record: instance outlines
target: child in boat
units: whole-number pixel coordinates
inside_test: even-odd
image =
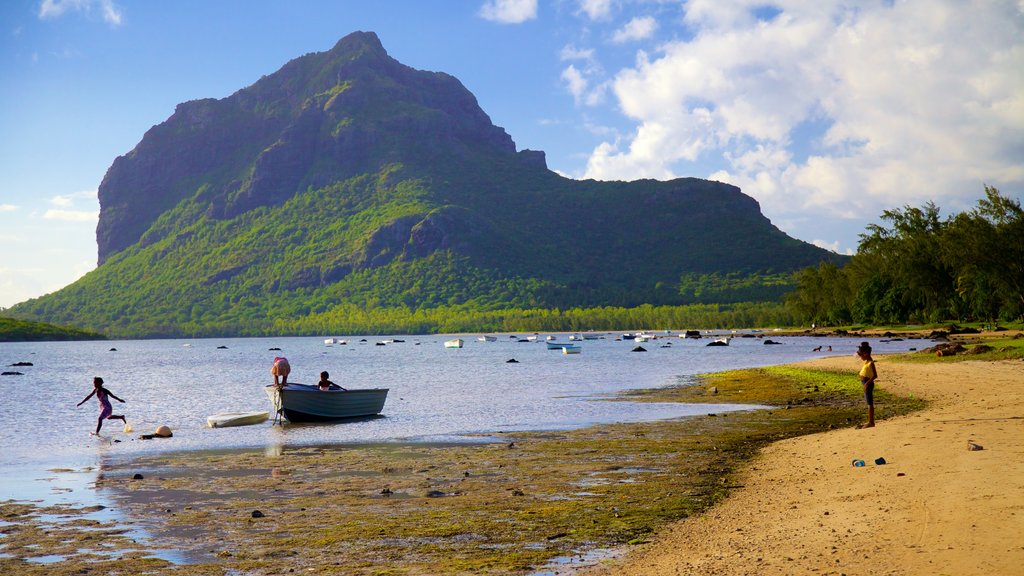
[[[282,387],[287,385],[287,378],[290,373],[290,365],[287,359],[283,357],[275,357],[274,362],[271,369],[271,373],[274,377],[274,385],[278,387]]]
[[[112,415],[112,406],[108,398],[113,398],[124,404],[126,402],[102,386],[104,382],[101,377],[94,377],[93,383],[94,389],[81,401],[76,406],[80,406],[87,401],[95,394],[100,404],[100,412],[97,423],[97,426],[94,434],[99,435],[104,419],[119,419],[126,424],[126,418],[122,415]]]
[[[329,380],[329,374],[326,370],[320,373],[320,381],[318,382],[318,386],[320,390],[345,390],[341,387]]]

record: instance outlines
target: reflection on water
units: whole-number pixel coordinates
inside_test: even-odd
[[[601,401],[623,390],[669,386],[686,382],[699,373],[796,361],[821,355],[813,348],[831,345],[836,353],[850,353],[851,370],[857,366],[852,354],[857,342],[851,339],[771,337],[782,345],[765,346],[759,338],[733,338],[729,347],[706,347],[706,340],[663,338],[645,343],[648,353],[632,353],[634,341],[615,341],[613,333],[604,339],[577,342],[583,353],[568,355],[549,349],[542,341],[523,343],[506,335],[491,343],[466,336],[463,349],[444,349],[445,336],[402,336],[403,342],[375,345],[381,338],[346,337],[348,345],[325,346],[322,337],[0,344],[0,365],[31,361],[34,365],[20,369],[25,375],[1,379],[9,409],[0,412],[0,467],[5,473],[0,480],[4,493],[18,498],[39,493],[38,471],[57,466],[79,469],[96,465],[98,459],[163,451],[249,447],[265,449],[271,455],[293,446],[404,440],[435,441],[488,432],[570,428],[601,423],[653,420],[729,410],[733,406]],[[269,369],[275,355],[287,355],[292,367],[291,381],[315,382],[320,371],[329,370],[334,381],[349,388],[384,387],[391,389],[382,417],[337,424],[272,425],[270,421],[254,426],[211,429],[204,426],[208,414],[265,410],[271,408],[262,388],[272,380]],[[123,433],[119,422],[107,421],[100,437],[91,436],[99,406],[93,399],[78,408],[74,405],[90,392],[92,376],[102,376],[110,390],[128,402],[114,406],[127,417],[135,432]],[[876,352],[906,351],[915,342],[874,342]],[[162,424],[174,431],[173,439],[139,439]],[[61,474],[61,482],[74,494],[83,489],[75,474]],[[24,479],[37,488],[22,489]],[[568,333],[556,338],[567,342]]]

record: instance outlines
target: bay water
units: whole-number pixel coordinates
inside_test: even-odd
[[[583,353],[567,355],[545,346],[543,334],[534,342],[523,342],[524,335],[498,334],[495,342],[480,342],[475,335],[465,335],[462,349],[446,349],[442,342],[456,336],[341,336],[348,344],[325,345],[324,337],[303,337],[19,343],[0,343],[0,363],[5,371],[22,373],[0,377],[5,406],[0,416],[0,499],[53,498],[44,481],[53,469],[90,469],[101,463],[154,452],[208,449],[259,448],[275,454],[288,447],[351,443],[479,441],[479,435],[502,431],[556,430],[619,422],[647,421],[753,408],[748,406],[607,401],[623,391],[693,383],[696,374],[793,362],[825,355],[815,347],[849,357],[851,371],[860,367],[853,353],[861,339],[789,337],[734,338],[728,347],[708,347],[709,338],[683,339],[669,333],[642,345],[611,332],[596,340],[577,342]],[[272,420],[253,426],[208,429],[205,417],[222,412],[273,411],[263,387],[273,382],[269,370],[275,356],[287,356],[293,369],[289,381],[314,384],[323,370],[345,388],[390,388],[381,417],[338,423],[273,425]],[[102,376],[106,387],[127,403],[112,402],[115,414],[124,414],[134,430],[125,434],[120,421],[105,420],[100,436],[92,436],[99,410],[96,398],[75,407],[92,389],[93,376]],[[877,353],[905,352],[920,342],[869,340]],[[171,427],[173,438],[139,439],[162,424]],[[557,341],[568,343],[568,334],[556,334]],[[74,482],[74,476],[62,475],[61,482]],[[79,491],[73,485],[57,493]],[[648,352],[632,352],[638,344]],[[781,344],[765,346],[766,338]]]

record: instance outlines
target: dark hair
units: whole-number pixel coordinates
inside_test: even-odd
[[[326,371],[322,371],[320,374],[321,379],[325,379],[329,378],[329,373]]]
[[[860,352],[870,355],[872,349],[869,343],[865,341],[860,344],[860,345],[857,351]]]
[[[94,377],[93,381],[94,385],[102,385],[104,382],[102,378],[97,376],[98,377]]]

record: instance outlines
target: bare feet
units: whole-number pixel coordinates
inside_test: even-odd
[[[875,426],[874,423],[869,423],[865,424],[861,424],[856,426],[856,429],[860,429],[871,428]]]

